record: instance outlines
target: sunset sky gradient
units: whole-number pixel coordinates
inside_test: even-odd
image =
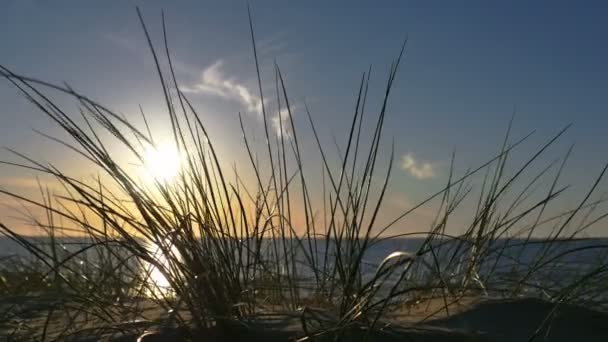
[[[387,216],[393,216],[442,187],[446,180],[453,150],[456,154],[458,172],[488,160],[497,152],[511,115],[515,112],[514,139],[536,130],[531,139],[519,149],[513,161],[517,166],[541,144],[570,122],[574,125],[541,161],[539,168],[564,154],[572,143],[576,145],[561,183],[574,184],[563,204],[579,201],[608,160],[606,133],[608,126],[608,4],[604,1],[568,1],[251,1],[264,87],[274,130],[285,120],[285,113],[277,114],[273,94],[274,84],[273,61],[281,67],[293,105],[294,119],[308,133],[303,104],[308,104],[327,146],[333,146],[333,135],[341,145],[348,130],[361,74],[372,64],[369,113],[377,113],[391,60],[396,57],[403,40],[407,38],[406,53],[390,103],[385,134],[384,152],[395,141],[396,163],[390,195],[387,201]],[[238,124],[238,112],[242,112],[252,132],[260,128],[260,101],[250,41],[246,1],[61,1],[9,0],[0,2],[0,63],[16,72],[55,83],[65,83],[138,121],[140,104],[149,115],[154,130],[162,135],[166,125],[163,101],[155,68],[134,8],[139,4],[157,45],[162,43],[160,12],[164,8],[170,43],[181,88],[201,112],[222,155],[234,161],[246,159]],[[68,168],[78,169],[79,163],[32,132],[32,128],[56,135],[60,131],[4,80],[0,84],[0,146],[11,147]],[[33,192],[37,183],[20,170],[0,165],[0,187]],[[430,209],[395,229],[410,229],[432,215]],[[310,133],[302,143],[305,148],[315,148]],[[608,235],[608,231],[600,226],[589,234]],[[0,159],[11,160],[10,153],[2,151]],[[2,208],[0,215],[10,215],[10,209]],[[77,115],[75,104],[66,104]],[[1,204],[11,202],[0,197]],[[308,164],[318,163],[312,157]]]

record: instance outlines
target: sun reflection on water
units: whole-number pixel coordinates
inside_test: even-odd
[[[146,282],[147,294],[148,296],[157,297],[172,297],[174,293],[170,282],[160,268],[152,264],[148,263],[143,271],[144,281]],[[168,252],[170,255],[168,258],[164,251],[159,245],[152,243],[148,248],[157,264],[161,266],[166,272],[170,272],[171,267],[169,259],[177,258],[179,260],[178,250],[173,246],[171,246]]]

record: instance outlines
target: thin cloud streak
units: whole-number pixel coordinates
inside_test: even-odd
[[[204,94],[221,97],[225,99],[239,102],[249,112],[257,114],[261,114],[262,108],[262,102],[259,96],[256,96],[248,87],[234,79],[227,77],[222,70],[224,62],[221,58],[203,70],[199,82],[189,86],[183,86],[179,88],[183,93],[200,94]]]
[[[274,130],[277,137],[282,137],[285,139],[290,139],[292,135],[291,128],[290,119],[289,121],[290,115],[290,111],[293,113],[294,108],[292,106],[290,110],[286,108],[282,108],[279,113],[275,116],[271,118],[271,122]]]

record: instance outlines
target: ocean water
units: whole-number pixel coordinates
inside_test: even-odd
[[[383,283],[385,292],[397,281],[429,285],[441,275],[444,281],[453,285],[462,284],[470,273],[473,258],[476,265],[472,285],[486,291],[507,291],[520,282],[524,291],[549,295],[569,288],[573,294],[578,288],[572,287],[585,278],[600,290],[603,283],[608,288],[608,238],[597,238],[549,241],[543,240],[501,239],[483,242],[481,249],[475,249],[471,243],[458,240],[435,240],[430,244],[421,238],[398,238],[383,240],[372,245],[363,256],[360,265],[363,282],[373,279],[380,269],[380,265],[386,260],[385,266],[391,267]],[[294,255],[297,266],[297,277],[304,283],[311,282],[315,276],[310,261],[317,270],[334,270],[336,254],[341,254],[344,261],[350,250],[339,250],[334,242],[327,243],[323,240],[303,241],[301,245],[295,240],[289,240],[285,249]],[[0,237],[0,269],[13,267],[11,260],[32,260],[33,256],[17,243],[6,237]],[[60,254],[66,256],[88,244],[84,239],[67,238],[59,240],[61,248]],[[78,263],[94,263],[97,257],[92,248],[90,253],[81,253],[71,261]],[[43,249],[48,248],[49,240],[45,238],[30,238],[31,242]],[[264,240],[263,254],[272,254],[274,250],[271,240]],[[398,257],[385,259],[394,252],[405,252]],[[578,296],[598,297],[597,293],[582,293]],[[276,268],[284,272],[285,268],[280,263]],[[281,254],[277,260],[285,260],[285,256]],[[476,250],[484,251],[477,256]],[[605,298],[608,294],[604,293],[600,297]],[[280,244],[278,251],[284,250]],[[403,255],[408,258],[406,263]]]

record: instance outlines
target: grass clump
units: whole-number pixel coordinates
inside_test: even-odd
[[[605,168],[583,199],[571,209],[547,218],[548,207],[567,189],[559,186],[559,178],[570,153],[526,180],[524,175],[568,128],[561,130],[511,173],[508,164],[513,151],[530,136],[511,141],[510,125],[497,156],[458,177],[452,165],[445,187],[383,226],[379,222],[393,167],[393,148],[386,165],[382,165],[382,137],[391,93],[404,52],[405,43],[390,69],[377,115],[364,120],[371,70],[362,75],[343,153],[334,160],[320,138],[310,111],[304,108],[322,165],[323,193],[313,195],[312,170],[304,162],[301,140],[302,130],[295,126],[286,85],[278,64],[274,66],[276,103],[288,111],[287,132],[274,135],[269,130],[270,109],[261,103],[265,143],[260,158],[239,117],[254,184],[245,184],[241,179],[242,166],[230,177],[200,114],[181,90],[174,71],[163,17],[163,48],[155,48],[139,10],[139,18],[156,66],[171,128],[171,138],[183,160],[177,177],[171,182],[142,183],[119,159],[110,141],[118,143],[121,155],[131,154],[141,165],[145,163],[144,150],[157,144],[143,113],[143,126],[65,85],[56,85],[15,73],[0,65],[0,74],[68,135],[68,140],[46,136],[90,163],[98,174],[93,181],[85,181],[67,171],[12,151],[22,161],[6,163],[53,177],[63,188],[57,195],[42,187],[41,201],[5,190],[0,192],[45,211],[47,221],[33,220],[48,239],[26,238],[7,225],[0,222],[1,232],[27,250],[34,259],[15,270],[3,269],[0,274],[0,291],[10,296],[54,293],[45,315],[22,319],[29,305],[10,306],[3,311],[14,334],[23,333],[23,322],[39,320],[34,338],[79,336],[117,332],[137,332],[155,325],[159,330],[180,327],[189,336],[212,330],[224,337],[254,326],[276,312],[295,319],[300,328],[288,337],[307,339],[351,339],[354,330],[361,339],[383,331],[390,314],[410,304],[439,297],[443,302],[442,310],[449,310],[450,303],[466,296],[543,296],[558,303],[573,299],[600,307],[605,304],[606,244],[576,244],[577,238],[607,214],[594,214],[605,199],[592,200]],[[428,229],[415,233],[388,235],[390,227],[434,199],[439,203],[436,217]],[[566,283],[542,283],[550,274],[562,271],[555,265],[576,254],[597,252],[596,265],[588,265]],[[451,235],[447,227],[453,213],[474,193],[470,180],[478,174],[484,174],[470,223],[460,235]],[[415,250],[390,252],[376,265],[365,264],[371,251],[392,238],[421,237]],[[72,115],[49,95],[51,90],[68,96],[79,104],[79,113]],[[534,186],[552,170],[557,171],[547,192],[537,197]],[[252,25],[251,34],[260,95],[264,99]],[[546,225],[554,225],[549,238],[539,241],[533,236]],[[322,198],[322,220],[318,219],[315,202]],[[169,67],[161,68],[161,54]],[[530,256],[527,248],[539,245]],[[372,138],[366,142],[366,129]],[[32,288],[21,287],[26,281]]]

